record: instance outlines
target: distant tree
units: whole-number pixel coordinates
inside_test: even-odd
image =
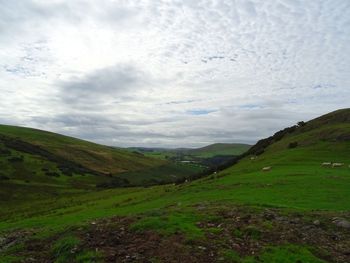
[[[296,148],[298,146],[298,142],[292,142],[290,143],[289,143],[288,147],[289,149]]]
[[[301,127],[305,126],[306,123],[304,121],[300,121],[297,123],[299,127]]]

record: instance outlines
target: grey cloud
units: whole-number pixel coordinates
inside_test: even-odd
[[[131,92],[136,93],[138,89],[145,88],[148,78],[144,73],[131,66],[125,65],[116,65],[116,66],[100,69],[81,78],[74,79],[57,84],[60,86],[59,97],[63,103],[67,104],[73,107],[94,107],[97,111],[99,106],[108,102],[117,102],[127,98],[131,99],[130,95]]]
[[[151,0],[129,1],[10,1],[0,0],[0,47],[0,90],[3,97],[0,106],[0,119],[4,122],[37,127],[113,145],[170,146],[200,146],[214,142],[253,142],[282,128],[341,107],[347,107],[350,96],[349,81],[350,55],[350,2],[342,0],[326,1],[306,1],[286,0],[272,1],[240,0],[230,1],[212,0],[155,1]],[[185,114],[194,109],[219,109],[211,114]],[[66,41],[66,33],[71,38]]]
[[[83,1],[83,0],[60,2],[53,1],[45,2],[40,2],[32,0],[14,1],[0,0],[0,34],[1,38],[11,38],[14,34],[36,34],[40,33],[47,34],[42,28],[52,29],[61,24],[67,24],[73,27],[84,22],[97,22],[104,26],[109,26],[113,28],[123,29],[126,25],[131,29],[130,20],[136,17],[139,10],[127,2],[120,3],[106,0],[97,1]],[[141,24],[143,21],[133,21]],[[124,24],[127,20],[128,24]],[[135,27],[135,23],[131,24]]]

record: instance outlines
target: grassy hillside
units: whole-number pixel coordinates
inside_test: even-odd
[[[350,262],[349,248],[350,232],[345,223],[350,221],[350,109],[341,110],[281,132],[257,144],[235,165],[218,173],[199,180],[179,185],[154,186],[149,188],[114,189],[101,191],[73,192],[55,198],[39,199],[30,203],[21,203],[15,207],[1,203],[0,228],[4,240],[17,240],[16,246],[10,246],[0,252],[0,259],[16,261],[24,257],[32,257],[40,261],[77,262],[197,262]],[[335,168],[320,166],[324,162],[345,162],[344,166]],[[270,165],[271,170],[263,173],[262,168]],[[39,253],[35,249],[46,252]]]
[[[29,128],[25,128],[12,126],[0,125],[0,133],[3,143],[13,138],[41,148],[49,152],[66,160],[70,160],[75,163],[97,172],[105,174],[112,173],[112,174],[121,172],[138,170],[162,164],[158,161],[120,149],[101,145],[82,140],[49,132]],[[9,145],[6,146],[13,148]]]
[[[125,150],[101,145],[49,132],[28,128],[0,125],[0,179],[1,183],[0,202],[11,200],[34,199],[39,196],[44,197],[60,193],[79,191],[86,189],[95,190],[96,186],[107,187],[114,187],[132,185],[149,185],[157,183],[170,183],[197,173],[201,171],[200,167],[178,164],[147,157],[141,154],[130,152]]]
[[[216,143],[201,148],[193,149],[185,151],[187,154],[190,154],[194,156],[203,157],[207,158],[219,155],[229,155],[236,156],[241,154],[248,150],[248,149],[252,146],[247,144],[229,143]]]

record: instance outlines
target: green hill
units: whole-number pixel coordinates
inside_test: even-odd
[[[38,151],[42,150],[65,160],[69,160],[78,165],[80,165],[94,172],[102,174],[112,174],[143,169],[162,164],[159,161],[129,152],[121,149],[100,145],[86,141],[45,131],[35,129],[18,127],[12,126],[0,125],[0,139],[3,145],[14,150],[36,154],[46,158],[45,153],[42,154]]]
[[[24,202],[14,207],[5,203],[1,204],[0,231],[3,240],[17,240],[17,246],[10,246],[0,252],[0,257],[5,263],[30,257],[40,262],[116,262],[234,262],[350,262],[349,248],[350,240],[349,224],[350,218],[350,108],[330,113],[319,118],[287,128],[266,139],[261,140],[240,157],[238,163],[220,172],[198,180],[180,185],[155,186],[148,188],[129,188],[71,193],[49,199],[38,199],[29,203]],[[341,167],[322,166],[323,162],[344,163]],[[270,167],[269,171],[263,171],[263,167]]]
[[[199,167],[170,163],[172,162],[147,157],[141,154],[120,149],[101,145],[78,139],[35,129],[11,126],[0,125],[0,164],[1,168],[0,175],[1,184],[0,201],[23,199],[23,195],[31,199],[37,196],[57,194],[69,191],[76,191],[84,189],[96,189],[96,186],[105,187],[111,187],[139,185],[149,185],[163,183],[170,183],[201,171]]]
[[[186,153],[196,156],[201,157],[205,157],[207,158],[219,155],[229,155],[236,156],[241,154],[248,150],[248,149],[252,146],[247,144],[229,143],[216,143],[201,148],[191,149],[186,151]]]

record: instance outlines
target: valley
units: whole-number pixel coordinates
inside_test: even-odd
[[[237,152],[217,151],[217,146],[201,153],[187,153],[193,150],[181,150],[181,156],[200,156],[204,158],[228,154],[235,157],[227,167],[196,177],[203,171],[200,165],[170,159],[179,153],[167,150],[116,149],[37,130],[6,126],[0,126],[0,154],[1,170],[0,193],[0,262],[291,262],[350,262],[350,109],[343,109],[325,115],[310,121],[298,123]],[[338,167],[321,166],[326,162],[343,164]],[[173,174],[183,180],[174,181]]]

